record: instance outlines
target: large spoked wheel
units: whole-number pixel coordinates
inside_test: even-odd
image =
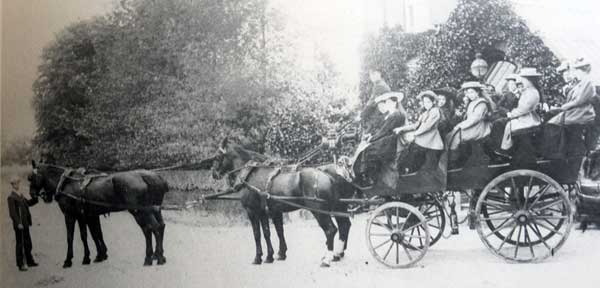
[[[442,204],[435,198],[431,198],[426,201],[418,205],[418,210],[423,214],[427,221],[430,234],[430,240],[429,247],[433,246],[436,242],[440,240],[444,231],[446,223],[446,219]],[[419,248],[423,248],[423,242],[421,238],[411,238],[408,243]],[[412,235],[422,235],[423,231],[420,226],[417,226],[409,232]]]
[[[427,251],[431,240],[427,220],[419,210],[408,204],[400,202],[391,202],[383,205],[374,210],[367,223],[366,230],[366,239],[369,250],[375,259],[387,266],[393,268],[406,268],[412,266],[423,258]],[[421,231],[420,235],[413,233],[417,226]]]
[[[502,174],[491,181],[483,190],[478,200],[476,208],[477,222],[477,230],[484,244],[496,255],[509,261],[522,262],[541,261],[555,254],[567,239],[572,226],[573,212],[567,193],[563,190],[562,186],[545,174],[530,170],[516,170]]]

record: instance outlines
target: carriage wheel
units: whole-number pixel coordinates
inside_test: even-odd
[[[425,217],[427,221],[430,234],[430,240],[429,247],[433,246],[442,236],[446,223],[446,219],[442,204],[435,198],[432,198],[418,205],[418,209]],[[407,242],[413,246],[409,246],[410,250],[413,247],[423,248],[422,241],[420,243],[420,238],[412,238]],[[423,230],[419,225],[409,231],[410,235],[421,235],[425,232]]]
[[[400,202],[391,202],[383,205],[374,210],[367,223],[366,230],[366,241],[370,252],[378,261],[387,266],[393,268],[406,268],[412,266],[423,258],[427,251],[431,240],[426,217],[414,207],[408,204]],[[420,228],[421,233],[416,235],[411,233],[416,227]],[[415,240],[420,245],[411,244],[411,240]]]
[[[567,194],[559,184],[547,175],[536,171],[528,170],[516,170],[502,174],[491,181],[483,190],[478,200],[476,208],[477,222],[477,230],[483,242],[495,255],[511,261],[522,262],[540,261],[555,254],[568,237],[572,225],[573,215],[572,207]]]

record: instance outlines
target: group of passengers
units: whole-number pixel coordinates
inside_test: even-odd
[[[529,150],[520,155],[517,147],[531,145],[522,135],[530,135],[545,122],[544,139],[555,139],[560,134],[571,129],[561,129],[566,125],[586,125],[595,120],[595,112],[591,104],[595,94],[595,89],[589,76],[591,64],[583,59],[578,59],[566,67],[562,64],[559,70],[568,83],[564,88],[565,98],[564,104],[551,108],[541,100],[539,81],[542,75],[533,68],[523,67],[518,74],[512,74],[506,77],[507,90],[500,94],[496,94],[492,86],[473,81],[463,83],[459,91],[464,95],[462,103],[455,99],[453,89],[447,88],[421,92],[417,97],[422,108],[418,119],[413,123],[407,123],[407,114],[402,105],[404,94],[400,92],[392,92],[378,71],[371,71],[369,75],[373,84],[372,95],[361,114],[364,125],[363,142],[359,149],[361,157],[358,171],[362,181],[372,182],[372,178],[379,169],[381,164],[390,160],[390,155],[395,155],[394,163],[400,174],[415,172],[420,169],[434,167],[445,148],[449,148],[449,168],[463,166],[467,158],[475,152],[470,150],[452,153],[468,146],[463,144],[480,142],[487,158],[503,161],[519,157],[537,157]],[[540,115],[539,111],[545,111],[546,121]],[[543,144],[556,146],[556,142]]]

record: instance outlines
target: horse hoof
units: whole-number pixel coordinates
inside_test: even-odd
[[[278,255],[277,259],[278,261],[282,261],[286,260],[287,256],[286,258],[286,255],[280,255],[282,254]]]
[[[70,268],[72,266],[72,262],[70,261],[65,261],[63,264],[63,268]]]
[[[106,260],[107,260],[108,256],[106,255],[97,255],[93,262],[96,263],[102,262]]]
[[[255,258],[253,262],[251,263],[254,265],[260,265],[262,262],[263,261],[259,258]]]
[[[341,258],[344,258],[345,254],[345,252],[342,252],[337,255]]]
[[[339,262],[341,259],[341,257],[336,255],[334,255],[332,259],[333,262]]]
[[[167,260],[166,262],[166,257],[162,256],[158,257],[157,261],[157,265],[162,265],[166,264]]]
[[[329,268],[330,266],[330,264],[325,262],[321,262],[320,267],[323,268]]]
[[[265,259],[264,263],[273,263],[274,261],[274,260],[273,256],[269,256]]]
[[[82,265],[89,265],[91,262],[90,258],[84,258],[82,262]]]
[[[151,258],[146,258],[144,262],[144,266],[152,266],[152,258],[150,257]]]

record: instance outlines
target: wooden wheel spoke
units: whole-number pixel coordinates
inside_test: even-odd
[[[399,229],[400,229],[402,233],[404,233],[409,230],[408,229],[404,229],[406,223],[412,214],[413,213],[409,211],[408,215],[406,217],[406,221],[403,222]],[[410,229],[413,227],[408,228]]]
[[[499,205],[494,203],[490,203],[489,200],[485,200],[482,202],[489,206],[498,209],[496,210],[507,211],[514,210],[515,208],[511,205],[510,204],[506,205],[501,204]]]
[[[535,228],[530,224],[528,224],[532,230],[542,242],[546,248],[550,251],[552,251],[552,249],[547,243],[544,238],[541,234],[541,231],[539,231],[539,228]]]
[[[496,185],[496,186],[493,187],[495,188],[499,191],[500,191],[509,197],[512,196],[502,187],[500,187]]]
[[[386,228],[391,234],[392,230],[388,225],[383,223],[377,219],[375,217],[372,222],[374,224],[380,227]]]
[[[499,247],[496,250],[496,252],[499,252],[502,248],[509,238],[511,238],[515,231],[517,226],[513,226],[511,231],[509,233],[503,240]]]
[[[509,219],[513,217],[513,215],[509,215],[511,216],[506,216],[490,217],[484,218],[482,217],[481,219],[486,221],[503,220]]]
[[[421,222],[422,221],[418,222],[418,223],[414,225],[409,227],[409,228],[403,229],[399,232],[406,234],[406,232],[412,229],[413,229],[418,226],[422,225],[425,222]],[[403,228],[406,223],[405,221],[402,225]]]
[[[544,202],[545,205],[539,208],[533,208],[536,206],[531,206],[530,209],[532,210],[543,211],[558,204],[559,204],[563,203],[563,199],[559,199],[559,200],[551,202],[552,203],[545,204]]]
[[[530,206],[531,207],[533,207],[541,197],[542,196],[547,192],[549,187],[550,187],[550,184],[546,184],[544,188],[542,188],[537,194],[536,192],[536,197]]]
[[[390,252],[394,245],[394,242],[392,242],[389,247],[383,258],[385,261],[389,255]]]
[[[524,226],[525,241],[527,242],[531,253],[533,258],[537,257],[535,255],[535,254],[532,243],[532,241],[529,235],[528,231],[527,226]]]
[[[514,257],[516,260],[518,253],[518,249],[520,241],[520,238],[522,230],[522,226],[520,224],[519,226],[519,230],[517,236],[515,248],[514,253]]]
[[[503,227],[508,223],[512,224],[516,221],[513,219],[508,219],[500,225],[494,230],[485,236],[485,238],[487,238],[492,235],[503,229],[509,228],[511,227]]]
[[[389,239],[387,239],[387,240],[381,243],[373,248],[375,250],[383,246],[393,240]]]
[[[420,246],[418,247],[423,247],[423,241],[421,237],[421,233],[420,231],[421,227],[419,226],[417,226],[418,242],[419,240]]]
[[[544,224],[537,222],[536,224],[543,228],[544,228],[550,231],[560,235],[563,236],[565,235],[561,232],[555,229],[551,228]],[[555,228],[557,227],[552,226]]]
[[[396,264],[399,264],[399,245],[398,243],[394,243],[396,244]]]
[[[410,253],[407,248],[403,245],[403,247],[402,245],[404,252],[405,250],[405,253],[408,257],[410,261],[413,261],[413,259]]]
[[[391,235],[391,233],[371,233],[370,236],[383,237],[390,237]]]

